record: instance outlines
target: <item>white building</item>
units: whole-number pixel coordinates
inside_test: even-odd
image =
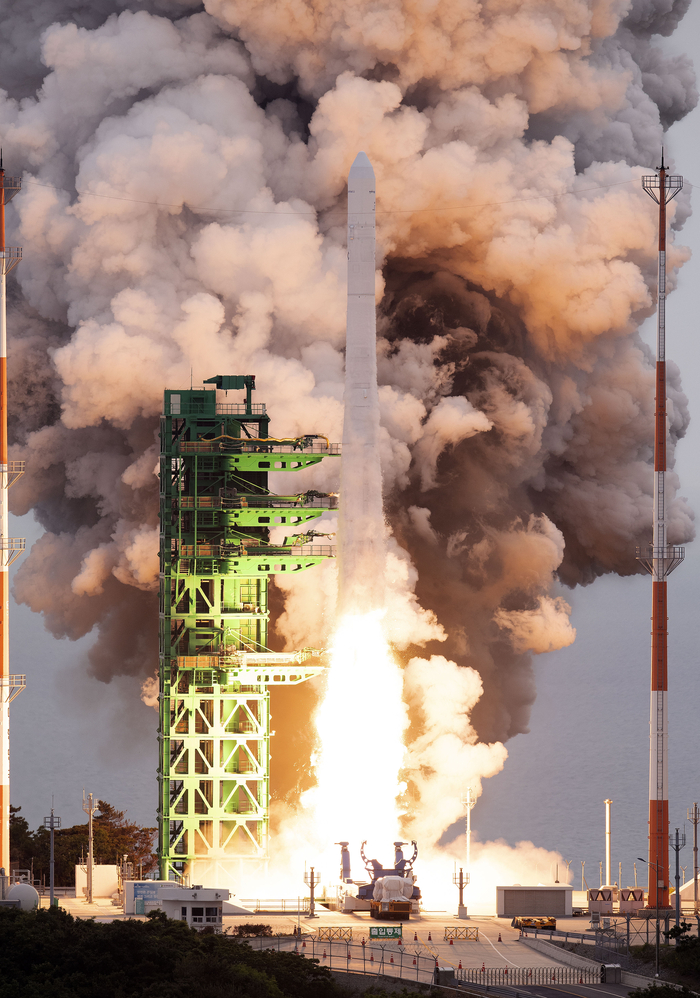
[[[229,900],[230,894],[229,890],[220,888],[205,888],[200,885],[185,888],[171,881],[127,881],[124,885],[124,912],[128,915],[146,914],[155,909],[161,909],[169,918],[186,921],[188,925],[199,930],[209,927],[220,933],[222,926],[223,904]]]
[[[569,885],[554,884],[550,885],[524,886],[519,885],[505,886],[497,886],[497,917],[528,916],[549,916],[572,917],[572,897],[573,887]]]
[[[223,903],[229,899],[230,892],[225,889],[204,888],[200,886],[186,888],[175,886],[162,888],[159,895],[162,909],[167,916],[172,919],[186,921],[190,927],[200,930],[209,927],[221,933],[222,925]]]

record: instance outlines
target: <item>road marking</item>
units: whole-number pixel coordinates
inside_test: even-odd
[[[481,934],[491,946],[497,954],[503,958],[506,962],[517,969],[521,969],[519,965],[512,962],[505,957],[497,948],[491,941],[487,935],[483,931],[479,933],[481,937]]]

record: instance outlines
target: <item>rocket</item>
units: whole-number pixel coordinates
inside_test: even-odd
[[[339,567],[339,611],[361,614],[384,606],[385,535],[379,448],[380,433],[376,351],[375,265],[375,224],[376,202],[375,177],[371,163],[364,152],[359,152],[348,175],[347,282],[347,311],[346,362],[342,448],[338,563]]]

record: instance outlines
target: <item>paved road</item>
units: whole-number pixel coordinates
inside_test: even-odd
[[[592,998],[597,995],[621,997],[627,995],[632,988],[622,985],[593,985],[589,986],[575,985],[553,987],[545,986],[522,989],[517,989],[529,992],[536,998],[563,998],[567,996],[575,995],[581,998]]]

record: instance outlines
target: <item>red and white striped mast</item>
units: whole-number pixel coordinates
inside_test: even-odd
[[[8,489],[24,471],[24,462],[8,462],[8,440],[6,288],[6,276],[21,259],[21,248],[5,246],[5,207],[20,189],[21,179],[6,176],[0,151],[0,866],[10,875],[10,843],[9,839],[10,777],[9,704],[25,686],[25,676],[11,674],[10,669],[8,617],[9,613],[9,567],[25,547],[24,540],[9,538]]]
[[[683,187],[683,177],[668,174],[662,157],[657,175],[642,177],[643,188],[659,206],[657,341],[654,457],[653,547],[640,550],[638,556],[652,575],[651,689],[650,710],[649,829],[649,908],[668,908],[669,902],[668,741],[668,690],[667,657],[668,621],[667,604],[667,577],[684,559],[684,548],[667,545],[667,516],[665,487],[667,430],[666,406],[665,328],[666,272],[666,206]]]

